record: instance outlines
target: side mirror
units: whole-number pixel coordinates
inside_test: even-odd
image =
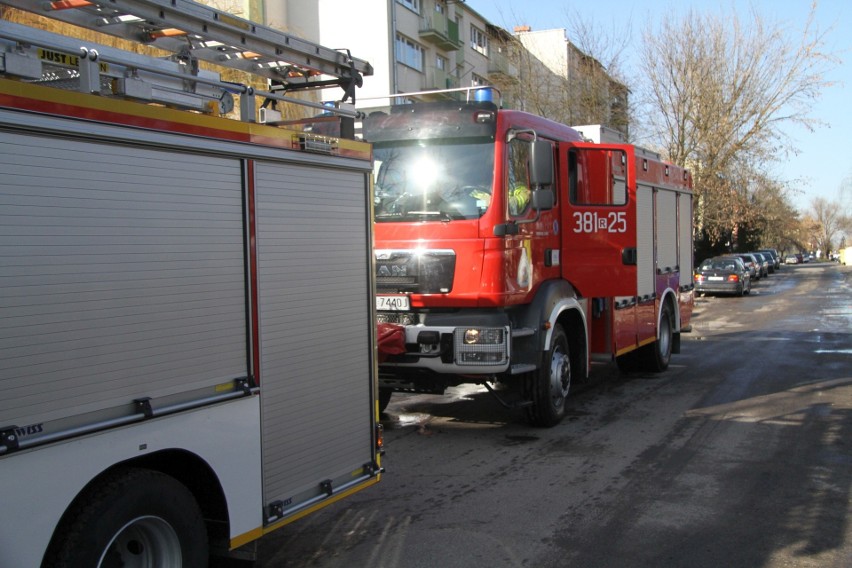
[[[531,195],[531,206],[535,211],[549,210],[553,209],[555,202],[554,194],[552,189],[542,189],[544,188],[534,190]]]
[[[533,187],[551,186],[553,183],[553,147],[550,142],[539,140],[531,142],[530,165],[530,182]]]

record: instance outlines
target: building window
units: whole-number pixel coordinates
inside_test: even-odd
[[[470,31],[470,47],[483,55],[488,56],[488,38],[486,34],[475,26],[471,24]]]
[[[480,86],[487,86],[491,84],[482,77],[476,74],[472,74],[471,79],[471,86],[477,87]]]
[[[419,14],[420,12],[420,0],[397,0],[397,2],[403,5],[413,11]]]
[[[398,62],[422,72],[424,67],[424,55],[423,48],[411,40],[401,35],[396,35],[396,58]]]
[[[444,4],[441,0],[437,0],[435,4],[435,9],[436,13],[443,14],[445,14],[446,9]]]
[[[449,67],[449,63],[448,59],[440,55],[436,55],[435,65],[437,69],[446,71]]]

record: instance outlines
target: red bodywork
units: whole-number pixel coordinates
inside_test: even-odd
[[[432,221],[375,223],[376,249],[450,249],[456,253],[455,273],[450,293],[410,294],[410,309],[510,308],[531,303],[544,282],[562,279],[573,285],[579,298],[597,299],[586,318],[589,352],[607,354],[613,358],[655,340],[663,296],[674,293],[677,329],[687,327],[692,307],[692,290],[685,288],[676,271],[659,271],[655,265],[654,288],[642,297],[637,290],[637,264],[624,261],[625,251],[636,250],[638,232],[654,229],[654,216],[637,219],[637,192],[640,184],[672,188],[691,195],[691,178],[683,169],[637,154],[634,146],[623,144],[597,144],[583,141],[576,130],[521,111],[501,110],[497,112],[491,206],[480,218],[441,223]],[[495,228],[512,220],[507,207],[507,134],[511,130],[534,131],[538,138],[554,142],[554,180],[555,206],[538,214],[530,210],[522,220],[531,222],[516,225],[516,234],[495,235]],[[577,184],[576,195],[569,197],[570,152],[578,151],[589,180]],[[595,181],[616,176],[630,181],[625,189],[627,197],[623,203],[614,203],[611,188]],[[633,297],[632,304],[615,309],[620,297]],[[688,274],[691,283],[691,247]]]

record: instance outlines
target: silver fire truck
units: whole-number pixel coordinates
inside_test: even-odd
[[[212,556],[252,556],[250,543],[267,533],[379,481],[381,433],[378,423],[371,218],[371,147],[348,137],[356,116],[347,100],[371,69],[369,63],[188,0],[10,1],[0,3],[0,391],[0,566],[206,566]],[[293,91],[340,85],[345,96],[330,105],[307,99],[301,115],[288,116]],[[161,50],[155,53],[132,52],[111,42],[70,37],[65,26],[82,28],[77,36],[95,31]],[[253,81],[224,80],[215,68],[249,73]]]

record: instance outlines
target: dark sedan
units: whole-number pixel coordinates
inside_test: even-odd
[[[761,275],[761,272],[758,259],[752,254],[746,253],[743,253],[734,255],[743,260],[744,264],[749,272],[752,281],[755,281],[759,279]]]
[[[715,257],[704,261],[696,270],[694,279],[696,292],[702,294],[731,294],[739,296],[750,293],[751,280],[749,272],[740,257]]]

